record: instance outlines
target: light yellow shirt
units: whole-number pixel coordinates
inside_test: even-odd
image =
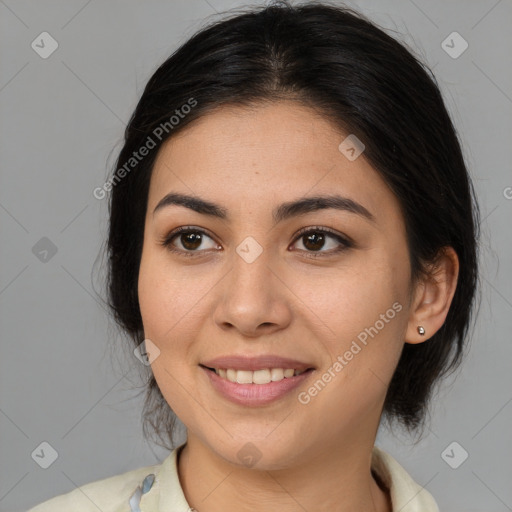
[[[67,493],[56,496],[32,508],[27,512],[96,512],[100,510],[104,512],[188,512],[192,509],[187,502],[179,480],[177,468],[177,456],[184,444],[171,451],[161,464],[142,467],[128,472],[83,485]],[[390,492],[393,512],[439,512],[439,508],[430,493],[416,483],[400,464],[392,456],[375,446],[372,453],[372,468]]]

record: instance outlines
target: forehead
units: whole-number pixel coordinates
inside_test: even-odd
[[[151,211],[162,197],[170,191],[196,194],[224,205],[238,209],[244,204],[264,207],[284,201],[310,195],[340,193],[365,205],[370,211],[384,208],[398,213],[398,203],[392,192],[362,154],[354,160],[348,159],[339,147],[348,135],[312,109],[290,101],[250,107],[222,107],[200,118],[166,141],[160,149],[154,166],[147,209]]]

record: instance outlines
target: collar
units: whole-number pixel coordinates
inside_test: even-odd
[[[189,512],[193,510],[187,502],[182,489],[179,479],[177,462],[179,454],[185,445],[186,442],[170,452],[155,472],[155,479],[151,488],[148,492],[142,495],[140,502],[140,512],[158,512],[162,511],[185,512]],[[139,512],[136,508],[132,512]]]
[[[180,453],[186,443],[185,442],[170,453],[159,466],[155,466],[155,471],[145,477],[132,497],[131,512],[161,512],[165,511],[182,512],[189,512],[193,510],[187,502],[179,480],[177,461]],[[376,446],[373,447],[371,467],[377,477],[388,490],[390,494],[393,512],[439,512],[439,508],[430,493],[414,481],[401,465],[389,454]]]
[[[374,446],[372,453],[372,460],[371,467],[385,487],[389,490],[393,512],[439,512],[439,509],[432,495],[423,487],[416,483],[406,471],[392,456],[376,446]]]

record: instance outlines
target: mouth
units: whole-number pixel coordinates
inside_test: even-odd
[[[293,368],[264,368],[257,370],[246,370],[231,368],[217,368],[200,365],[207,370],[213,372],[222,379],[226,380],[232,383],[243,384],[250,384],[261,385],[268,384],[272,382],[277,382],[299,376],[314,369],[314,368],[297,369]]]
[[[199,364],[203,374],[207,377],[206,383],[221,397],[239,405],[252,407],[265,406],[286,397],[290,398],[293,390],[306,383],[314,373],[315,367],[310,363],[273,354],[254,355],[250,356],[246,354],[231,354],[204,361]]]

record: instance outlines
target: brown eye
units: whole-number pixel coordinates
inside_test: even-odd
[[[301,240],[308,257],[319,257],[333,255],[354,246],[353,242],[326,228],[322,228],[305,228],[301,230],[295,240],[297,241]],[[327,245],[327,250],[323,250]]]
[[[295,243],[300,240],[304,248],[299,251],[304,252],[307,257],[328,257],[346,250],[356,245],[353,242],[337,233],[326,228],[304,228],[300,231],[295,239]],[[173,231],[162,240],[161,244],[171,252],[177,253],[186,257],[199,256],[208,249],[220,249],[220,246],[214,242],[211,236],[202,229],[191,227],[180,227]],[[210,246],[201,247],[206,244],[205,240],[211,240]],[[177,246],[176,243],[180,243],[181,247]],[[327,247],[328,250],[321,250]]]
[[[172,252],[179,253],[185,256],[195,256],[207,249],[218,248],[218,246],[208,234],[204,230],[191,227],[181,227],[168,234],[161,242],[162,245]],[[205,244],[206,238],[212,241],[209,247],[200,247]],[[175,245],[175,239],[181,246],[181,248]]]
[[[191,232],[187,233],[182,233],[179,237],[180,242],[181,242],[185,249],[190,250],[195,250],[201,245],[202,241],[202,235],[195,232]]]
[[[308,250],[317,251],[323,248],[325,244],[326,238],[326,234],[322,233],[315,232],[302,236],[303,244]]]

